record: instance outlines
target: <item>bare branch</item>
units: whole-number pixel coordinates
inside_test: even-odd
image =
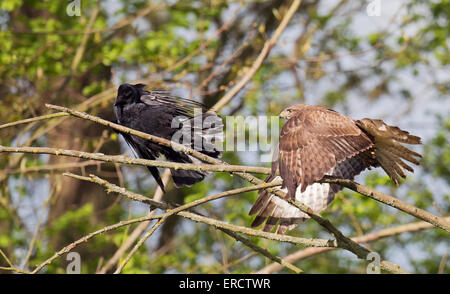
[[[69,114],[65,112],[61,112],[57,113],[54,113],[40,116],[26,119],[21,120],[13,122],[0,125],[0,129],[2,129],[18,125],[23,124],[35,122],[37,121],[50,119],[64,116],[68,116]]]
[[[260,186],[254,186],[241,188],[233,190],[235,193],[233,194],[228,191],[214,195],[205,197],[178,207],[174,208],[176,214],[177,214],[195,221],[205,223],[220,228],[230,229],[236,232],[243,233],[252,236],[257,236],[277,241],[288,242],[299,245],[319,247],[334,247],[338,244],[333,240],[302,238],[265,232],[262,231],[234,225],[224,222],[212,219],[193,213],[184,210],[192,208],[199,205],[222,197],[229,196],[248,191],[264,188],[267,183],[264,183]],[[79,179],[89,181],[103,186],[109,192],[117,193],[126,197],[132,200],[137,201],[165,210],[171,209],[169,205],[161,202],[155,201],[142,195],[124,189],[94,175],[87,177],[66,173],[65,175]]]
[[[125,253],[132,245],[142,234],[147,228],[150,224],[150,221],[144,221],[137,226],[129,236],[127,240],[123,242],[123,243],[120,247],[102,268],[97,273],[104,274],[107,272],[116,264],[117,264],[120,259]],[[159,186],[157,186],[152,199],[156,201],[161,201],[163,194],[163,192]],[[164,186],[167,186],[170,178],[170,170],[166,169],[163,174],[162,179]],[[153,216],[155,211],[156,210],[152,210],[147,213],[147,216]]]
[[[144,235],[133,248],[129,253],[124,261],[121,262],[118,267],[114,273],[115,274],[120,274],[123,269],[132,257],[148,238],[155,232],[157,228],[161,226],[167,218],[168,217],[173,214],[171,211],[167,211],[169,212],[163,217],[146,233]]]
[[[198,200],[172,209],[167,204],[155,201],[142,195],[131,192],[119,187],[93,175],[86,177],[68,173],[64,175],[73,177],[77,179],[93,182],[98,184],[106,188],[107,192],[113,192],[127,197],[132,200],[148,204],[161,209],[168,210],[165,214],[154,216],[146,216],[139,218],[126,221],[122,221],[116,224],[102,228],[81,238],[65,247],[60,250],[51,257],[35,268],[31,273],[36,273],[62,255],[69,252],[75,247],[87,241],[96,235],[135,223],[164,218],[170,214],[176,214],[195,221],[211,225],[222,230],[224,229],[242,233],[252,236],[257,236],[278,241],[287,242],[307,246],[332,247],[336,245],[335,241],[320,239],[310,239],[279,235],[260,231],[239,226],[232,225],[225,222],[215,220],[190,212],[184,210],[189,209],[206,202],[223,197],[232,195],[229,191]],[[249,191],[260,187],[245,187],[247,188],[235,189],[242,191]]]
[[[415,232],[421,230],[432,228],[432,224],[422,221],[407,224],[385,229],[375,232],[356,237],[352,237],[351,239],[356,242],[361,243],[367,243],[379,240],[380,239],[408,232]],[[305,248],[288,255],[284,258],[285,260],[293,263],[311,256],[317,254],[336,249],[334,248]],[[275,272],[280,270],[283,268],[276,263],[273,263],[253,273],[260,274],[267,274]],[[450,217],[444,218],[448,221],[450,221]]]
[[[110,156],[112,155],[105,155],[101,153],[92,153],[74,150],[43,147],[7,147],[0,145],[0,153],[4,152],[13,153],[47,154],[59,156],[65,156],[81,158],[91,160],[124,164],[135,165],[158,167],[186,170],[221,172],[245,172],[265,174],[270,173],[270,168],[260,167],[244,166],[223,164],[219,165],[203,164],[179,163],[166,161],[150,160],[138,158],[132,158],[122,155]],[[21,172],[20,169],[16,170]]]
[[[385,204],[398,209],[418,218],[445,230],[448,232],[450,231],[450,225],[448,220],[442,217],[437,216],[419,208],[399,200],[398,199],[370,188],[359,184],[351,180],[347,179],[339,179],[327,176],[326,176],[319,182],[330,183],[334,183],[350,189],[366,196],[373,199]]]

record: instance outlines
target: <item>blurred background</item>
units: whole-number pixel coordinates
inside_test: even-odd
[[[196,99],[210,108],[245,74],[279,24],[291,1],[222,0],[198,1],[121,1],[117,0],[87,1],[1,0],[0,8],[0,124],[52,113],[43,104],[51,103],[87,112],[109,120],[114,120],[112,107],[118,85],[124,82],[144,81],[150,88],[164,88],[181,97]],[[424,155],[422,165],[397,188],[380,169],[366,171],[357,181],[438,215],[448,215],[450,191],[450,50],[450,1],[387,1],[303,0],[301,6],[255,76],[219,114],[223,116],[277,116],[285,107],[300,103],[323,105],[355,118],[379,118],[421,137],[424,143],[414,150]],[[106,192],[99,186],[62,176],[65,171],[86,175],[92,173],[135,192],[153,197],[156,187],[153,179],[145,168],[101,163],[64,157],[2,153],[0,157],[0,249],[13,265],[25,270],[32,270],[55,252],[79,238],[105,226],[147,214],[148,207]],[[171,217],[139,250],[124,269],[123,273],[250,273],[264,269],[271,261],[209,226],[178,217]],[[0,129],[0,144],[6,146],[44,146],[111,154],[132,153],[120,136],[110,130],[88,121],[65,117]],[[416,232],[404,232],[365,244],[386,259],[414,273],[448,273],[449,235],[440,229],[427,229]],[[345,189],[323,214],[347,236],[358,236],[419,221],[413,217]],[[118,261],[108,263],[120,247],[129,240],[137,224],[99,235],[73,250],[81,255],[81,273],[112,272]],[[343,250],[335,250],[299,259],[293,262],[307,273],[366,273],[367,262]],[[248,227],[253,220],[247,213],[258,195],[255,191],[201,205],[197,211],[213,218]],[[163,200],[184,203],[223,191],[249,185],[242,180],[225,173],[215,173],[194,187],[175,189],[170,183]],[[224,152],[224,160],[233,164],[271,166],[268,162],[260,163],[258,151]],[[250,240],[283,258],[302,249],[291,244],[255,238]],[[332,238],[318,223],[309,220],[288,234],[307,238]],[[63,254],[41,272],[65,273],[68,262]],[[0,266],[9,266],[4,256],[0,256]],[[276,272],[290,272],[278,268]]]

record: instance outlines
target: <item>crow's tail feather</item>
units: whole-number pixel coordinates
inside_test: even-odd
[[[171,172],[174,183],[176,187],[180,187],[184,185],[187,186],[191,186],[196,183],[202,181],[206,175],[205,173],[195,171],[183,170],[177,170],[171,169]]]
[[[165,189],[164,184],[160,176],[159,171],[157,167],[153,167],[147,166],[147,167],[150,172],[161,189],[165,194]]]
[[[203,171],[181,170],[171,169],[172,178],[176,187],[180,187],[184,185],[191,186],[196,183],[201,181],[211,172]],[[171,150],[172,151],[165,155],[168,160],[173,162],[186,163],[191,163],[198,164],[203,162],[196,158],[182,153],[178,153]]]
[[[132,138],[131,135],[121,132],[119,132],[124,138],[128,145],[136,152],[138,156],[145,159],[154,160],[156,159],[156,156],[152,153],[150,149],[146,148],[145,148],[141,145],[136,143]],[[148,169],[163,192],[165,192],[165,188],[160,176],[159,171],[157,167],[153,167],[147,166],[147,170]]]

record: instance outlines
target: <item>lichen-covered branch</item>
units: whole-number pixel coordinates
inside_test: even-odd
[[[44,147],[8,147],[0,145],[0,153],[4,152],[13,153],[47,154],[59,156],[66,156],[99,161],[124,164],[135,165],[159,167],[176,169],[200,171],[223,172],[238,172],[267,174],[270,172],[270,168],[260,167],[244,166],[224,164],[210,165],[212,164],[202,164],[180,163],[167,161],[151,160],[136,158],[132,158],[122,155],[107,155],[100,153],[92,153],[74,150]]]
[[[384,238],[401,234],[408,232],[414,232],[426,229],[433,228],[433,224],[423,221],[402,225],[396,226],[360,236],[350,238],[354,241],[360,243],[367,243],[375,241]],[[301,249],[284,257],[285,260],[293,263],[316,254],[336,249],[337,248],[315,248],[311,247],[309,248]],[[260,274],[269,274],[280,270],[283,268],[276,263],[272,263],[259,270],[253,273]],[[446,221],[450,221],[450,217],[445,217]]]
[[[450,233],[450,225],[449,221],[445,218],[437,216],[419,208],[404,202],[403,202],[396,198],[359,184],[351,180],[347,179],[339,179],[328,176],[326,176],[321,182],[338,184],[385,204],[386,204],[400,210],[429,223],[435,226],[443,229]]]

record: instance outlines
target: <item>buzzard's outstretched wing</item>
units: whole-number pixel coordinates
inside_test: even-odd
[[[287,187],[289,196],[294,200],[296,187],[301,185],[301,192],[304,192],[308,186],[319,180],[337,164],[343,161],[371,148],[374,144],[371,140],[355,123],[352,119],[331,110],[316,106],[307,106],[300,110],[290,119],[286,123],[283,127],[281,132],[279,145],[280,155],[279,164],[280,174],[284,182],[284,187]]]

